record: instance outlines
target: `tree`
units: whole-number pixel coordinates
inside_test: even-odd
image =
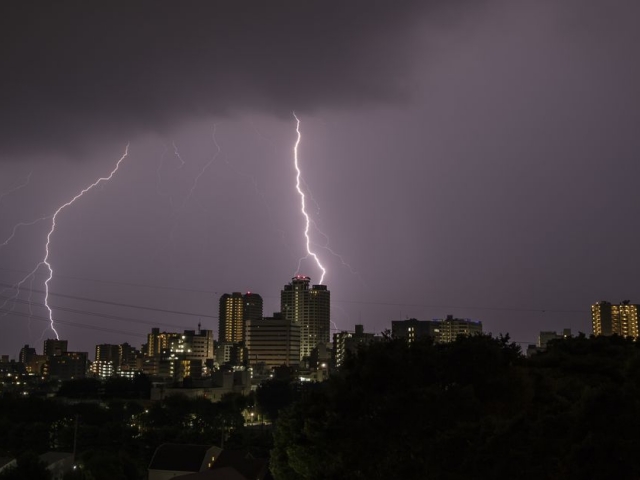
[[[500,422],[490,420],[497,414],[509,419],[516,414],[514,409],[507,408],[521,400],[522,382],[520,370],[523,360],[518,349],[507,337],[495,339],[485,335],[461,338],[450,344],[435,344],[429,340],[410,343],[391,339],[368,346],[346,360],[340,372],[317,390],[308,392],[281,413],[277,421],[271,460],[271,469],[277,480],[304,479],[473,478],[478,461],[474,456],[475,443],[479,445],[503,426]]]

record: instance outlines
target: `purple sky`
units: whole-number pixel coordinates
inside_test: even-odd
[[[310,231],[317,252],[328,271],[325,281],[332,293],[332,316],[339,329],[352,330],[356,322],[377,333],[406,316],[432,320],[449,314],[481,320],[487,331],[507,333],[518,342],[535,342],[539,331],[566,328],[591,333],[589,306],[599,300],[640,302],[638,279],[640,111],[640,6],[636,0],[560,0],[253,2],[109,2],[102,11],[84,1],[17,3],[0,6],[0,244],[11,235],[14,225],[48,215],[113,168],[129,141],[129,154],[112,181],[93,190],[59,215],[49,257],[55,273],[50,285],[53,297],[54,314],[61,337],[69,340],[71,349],[93,351],[94,344],[128,342],[139,346],[153,325],[169,330],[195,328],[200,317],[170,313],[165,310],[201,314],[202,327],[217,330],[218,299],[221,293],[252,290],[265,298],[265,316],[279,309],[279,290],[291,279],[304,252],[303,221],[294,170],[295,111],[301,121],[300,163],[310,200],[307,207],[318,228]],[[0,318],[0,353],[14,355],[25,342],[42,349],[42,338],[50,337],[42,305],[45,268],[24,284],[11,313]],[[50,219],[18,229],[14,240],[0,248],[0,297],[13,297],[16,284],[42,260]],[[318,280],[321,272],[307,259],[299,272]],[[133,309],[123,303],[158,309]]]

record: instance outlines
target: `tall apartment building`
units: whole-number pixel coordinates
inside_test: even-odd
[[[247,321],[261,319],[263,314],[263,301],[261,296],[257,294],[249,292],[243,294],[240,292],[235,292],[231,294],[224,294],[220,297],[219,310],[219,327],[218,342],[238,343],[245,341],[245,325]]]
[[[285,285],[281,293],[281,311],[283,319],[292,321],[300,327],[300,359],[309,356],[318,343],[330,343],[330,292],[325,285],[316,285],[310,286],[310,278],[302,275],[296,275],[289,284]]]
[[[618,305],[605,301],[599,302],[591,306],[593,333],[595,335],[603,335],[607,336],[616,334],[625,337],[629,336],[637,338],[640,334],[638,319],[638,310],[640,306],[635,304],[631,304],[627,299]]]

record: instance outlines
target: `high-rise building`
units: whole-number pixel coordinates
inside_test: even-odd
[[[614,305],[606,301],[601,301],[591,306],[592,316],[593,334],[607,336],[616,334],[625,337],[638,337],[640,333],[639,329],[638,316],[639,305],[631,304],[629,300],[625,300],[618,305]]]
[[[231,343],[233,344],[245,341],[245,325],[247,321],[261,319],[263,312],[263,301],[261,296],[257,294],[249,292],[243,294],[240,292],[235,292],[231,294],[224,294],[220,297],[219,312],[219,330],[218,341]]]
[[[281,293],[281,311],[283,319],[292,321],[300,326],[300,359],[309,356],[318,343],[328,343],[330,339],[330,292],[325,285],[316,285],[310,286],[310,278],[302,275],[296,275],[289,284],[285,285]]]

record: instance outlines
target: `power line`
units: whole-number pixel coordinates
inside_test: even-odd
[[[108,305],[144,310],[180,315],[191,316],[201,318],[217,319],[219,317],[217,316],[205,314],[157,308],[153,307],[145,306],[102,300],[79,296],[64,294],[49,292],[49,295],[58,297],[90,302]],[[0,282],[0,286],[8,288],[14,288],[15,285]],[[45,293],[44,290],[34,289],[30,290],[32,291],[40,293]]]
[[[132,335],[138,337],[142,337],[146,338],[146,334],[142,334],[130,331],[92,325],[82,324],[80,323],[60,320],[55,323],[86,329],[111,333]],[[5,309],[0,309],[0,314],[9,314],[13,316],[28,318],[39,321],[49,322],[50,318],[37,315],[32,315],[27,313],[17,312]]]
[[[217,293],[212,291],[177,287],[172,287],[156,285],[142,284],[128,282],[104,280],[92,278],[80,277],[56,274],[56,278],[76,280],[107,284],[128,286],[145,288],[167,290],[195,293],[200,293],[209,295]],[[23,274],[30,272],[24,270],[12,269],[4,267],[0,267],[0,271],[5,271]]]
[[[337,300],[331,299],[338,303],[344,303],[387,306],[402,307],[433,308],[448,309],[490,310],[488,311],[504,311],[546,313],[566,313],[579,314],[589,313],[589,310],[567,309],[536,308],[514,307],[490,307],[472,306],[438,305],[414,304],[387,302],[369,302],[353,300]]]
[[[80,314],[80,315],[96,317],[112,320],[124,321],[155,326],[162,326],[174,328],[183,328],[183,326],[160,322],[137,319],[132,318],[94,312],[90,311],[50,305],[53,310],[57,310],[69,313]],[[29,301],[16,298],[12,300],[15,303],[43,308],[46,307],[44,303]],[[0,299],[8,299],[11,297],[0,296]]]
[[[532,313],[581,314],[590,314],[589,309],[559,309],[543,307],[536,308],[530,307],[509,307],[487,306],[441,305],[417,304],[412,304],[396,302],[388,302],[353,300],[345,300],[333,298],[332,301],[339,304],[351,304],[396,307],[428,308],[437,309],[458,309],[492,311]],[[214,292],[204,290],[141,284],[125,282],[101,280],[79,277],[60,275],[56,275],[57,278],[62,278],[116,285],[130,286],[144,288],[169,290],[210,295]],[[153,310],[168,313],[173,313],[217,319],[217,316],[186,312],[177,312],[169,310],[157,309],[150,307],[135,306],[113,302],[109,302],[73,296],[66,296],[62,294],[50,294],[62,297],[77,299],[134,308],[139,308]],[[17,273],[29,273],[23,270],[11,269],[0,267],[0,270],[16,272]],[[273,296],[262,296],[266,299],[274,299],[279,297]],[[13,285],[8,285],[0,282],[2,286],[13,287]],[[33,290],[36,291],[43,293],[41,290]]]

